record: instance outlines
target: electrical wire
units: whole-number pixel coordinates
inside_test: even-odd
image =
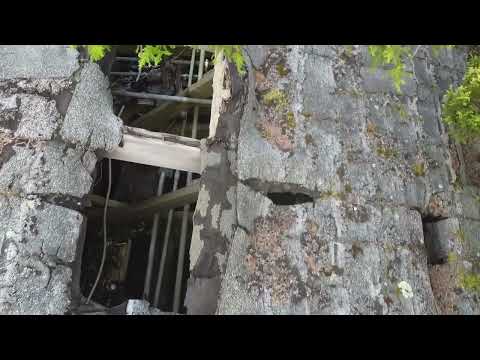
[[[107,212],[110,195],[111,189],[111,160],[109,157],[108,162],[108,186],[105,203],[103,217],[103,234],[104,242],[102,258],[99,270],[94,284],[87,299],[86,304],[88,305],[95,291],[101,276],[103,269],[106,257],[107,247]]]
[[[112,159],[108,158],[108,185],[104,208],[103,217],[103,249],[102,258],[99,270],[96,279],[88,297],[86,303],[88,305],[95,291],[102,274],[106,258],[107,248],[107,214],[108,206],[110,198],[112,181],[112,171],[111,160]],[[119,118],[124,111],[125,105],[123,105],[118,115]]]

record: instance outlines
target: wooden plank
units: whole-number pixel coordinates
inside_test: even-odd
[[[138,221],[144,219],[153,219],[153,215],[143,216],[140,213],[136,216],[129,216],[125,209],[113,208],[109,208],[107,212],[107,222],[113,224],[126,224]],[[85,211],[86,216],[90,219],[96,219],[97,221],[101,221],[103,217],[103,208],[87,208]],[[177,210],[179,211],[174,211],[173,215],[174,221],[181,222],[183,218],[183,209]],[[160,219],[167,219],[168,215],[168,210],[162,210],[158,212]],[[191,214],[188,221],[193,222],[193,217],[194,211],[191,211]]]
[[[200,188],[200,181],[196,180],[190,185],[173,192],[158,196],[133,205],[128,212],[130,216],[139,216],[143,217],[152,215],[159,212],[182,207],[187,204],[191,204],[197,201]]]
[[[177,103],[171,102],[160,106],[141,116],[133,124],[133,126],[140,127],[151,130],[163,130],[169,125],[168,122],[173,116],[194,106],[193,104],[187,103]],[[201,80],[197,82],[187,89],[180,92],[177,96],[189,97],[201,99],[208,99],[212,97],[213,93],[213,89],[212,87],[214,70],[211,70],[203,76]]]
[[[112,159],[148,165],[158,167],[173,169],[195,173],[201,173],[201,165],[200,148],[186,145],[164,140],[129,134],[124,134],[123,137],[122,145],[109,152],[100,152],[103,156]]]
[[[108,209],[107,217],[110,222],[117,222],[134,221],[140,218],[146,218],[151,217],[155,214],[158,213],[161,218],[167,217],[169,210],[173,209],[180,208],[187,204],[191,204],[197,201],[200,188],[200,180],[195,180],[192,184],[176,191],[159,196],[140,202],[132,204],[127,207],[113,207]],[[103,216],[103,209],[99,208],[95,208],[87,211],[87,216],[99,217]],[[180,212],[177,217],[181,219],[182,214]]]
[[[139,128],[125,126],[121,129],[124,134],[128,134],[145,138],[150,138],[157,139],[174,143],[176,143],[199,148],[200,146],[200,140],[187,137],[180,136],[168,133],[154,132]]]
[[[98,195],[92,194],[90,194],[86,196],[92,203],[94,205],[98,207],[104,207],[106,199],[103,197]],[[109,201],[109,205],[107,206],[114,208],[123,208],[128,207],[128,204],[118,201],[110,199]]]

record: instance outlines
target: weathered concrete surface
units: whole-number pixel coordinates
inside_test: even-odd
[[[32,46],[20,45],[13,46],[0,46],[0,79],[40,79],[69,78],[79,66],[77,59],[77,51],[71,48],[53,45]]]
[[[90,63],[85,66],[80,75],[80,80],[79,84],[76,88],[71,102],[66,113],[64,122],[60,134],[66,141],[88,147],[95,150],[100,149],[111,150],[120,143],[122,135],[121,130],[121,120],[116,117],[112,111],[112,105],[113,101],[109,86],[108,80],[99,69],[98,65]]]
[[[245,100],[247,82],[239,77],[230,65],[224,68],[226,71],[224,80],[229,88],[230,100],[218,105],[219,114],[217,126],[214,130],[215,137],[202,142],[202,168],[201,187],[194,216],[194,223],[190,251],[190,263],[191,273],[188,282],[185,304],[189,314],[214,314],[217,308],[217,301],[223,275],[226,268],[226,261],[231,240],[234,235],[237,222],[237,195],[236,188],[237,184],[236,157],[239,126]]]
[[[226,82],[233,90],[221,107],[216,136],[206,145],[204,158],[218,159],[205,168],[202,180],[202,193],[196,210],[192,243],[194,265],[186,302],[194,313],[212,313],[213,303],[217,314],[424,314],[446,313],[440,289],[444,284],[454,313],[479,313],[478,296],[463,288],[457,275],[449,284],[435,277],[435,268],[428,265],[422,222],[448,218],[465,232],[469,248],[460,246],[460,240],[443,232],[448,226],[435,225],[445,255],[455,250],[460,262],[472,264],[473,248],[479,248],[478,206],[455,190],[458,174],[454,165],[456,157],[440,118],[442,96],[450,84],[462,80],[466,54],[460,49],[446,51],[436,58],[427,54],[419,54],[414,62],[416,77],[408,80],[398,95],[382,69],[371,73],[367,46],[248,46],[249,71],[246,79],[240,80],[231,68],[227,70]],[[267,193],[285,194],[303,193],[304,203],[274,204]],[[405,282],[412,288],[413,298],[399,290],[399,284]],[[198,279],[210,279],[210,294],[206,296],[205,284]],[[225,232],[220,230],[218,219],[227,211],[223,224]],[[218,183],[220,175],[226,178],[227,185]]]
[[[189,314],[480,314],[479,297],[465,282],[465,275],[478,274],[480,257],[479,144],[468,147],[463,155],[452,144],[441,121],[441,98],[450,85],[462,80],[466,54],[461,49],[449,50],[436,57],[421,52],[413,62],[416,78],[409,79],[398,95],[382,69],[370,73],[366,46],[248,46],[248,75],[242,79],[231,65],[218,68],[222,82],[215,107],[215,136],[203,142],[201,190],[195,213],[191,250],[191,271],[185,303]],[[82,200],[92,185],[91,173],[96,161],[95,150],[109,150],[121,141],[120,122],[112,112],[112,101],[107,81],[96,64],[79,65],[76,51],[62,46],[1,46],[0,57],[0,314],[61,314],[69,312],[78,292],[79,258],[85,221],[81,212]],[[155,312],[147,303],[132,302],[127,313],[148,314]],[[400,283],[412,288],[412,295],[398,287]]]
[[[176,315],[172,313],[166,313],[159,310],[151,306],[150,303],[144,300],[129,300],[127,304],[126,311],[126,315]]]
[[[73,296],[80,296],[78,287],[80,250],[86,220],[81,213],[82,199],[90,190],[92,183],[92,172],[97,161],[94,150],[108,148],[120,142],[120,121],[112,114],[111,97],[106,90],[106,80],[97,65],[79,65],[76,51],[63,46],[1,46],[0,51],[0,68],[2,72],[0,83],[0,314],[64,314],[71,311]]]

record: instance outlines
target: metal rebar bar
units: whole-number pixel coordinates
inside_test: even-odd
[[[136,57],[123,57],[119,56],[114,59],[117,61],[126,61],[137,62],[138,60],[138,58]]]
[[[198,72],[198,80],[200,80],[203,76],[204,66],[205,54],[205,50],[201,50],[200,52],[200,56],[199,63],[200,64]]]
[[[154,261],[158,231],[159,219],[159,215],[160,214],[156,213],[153,218],[153,222],[149,252],[144,288],[144,297],[147,301],[149,300],[151,279]],[[162,196],[163,190],[165,179],[165,172],[161,169],[159,169],[159,176],[160,174],[157,192],[157,196]]]
[[[128,275],[129,263],[131,255],[132,249],[132,240],[129,238],[128,237],[127,248],[126,260],[125,273],[125,279],[124,279],[125,281]]]
[[[159,304],[159,298],[161,290],[164,271],[168,249],[168,244],[170,235],[174,209],[170,209],[168,215],[167,224],[164,237],[163,249],[162,250],[158,278],[154,295],[154,301],[153,303],[156,308]],[[174,175],[173,192],[177,190],[180,175],[180,171],[176,170]],[[183,136],[185,132],[186,123],[187,117],[185,113],[182,125],[181,136]]]
[[[196,54],[196,50],[194,49],[192,49],[192,52],[190,66],[189,70],[188,87],[192,86],[194,68]]]
[[[121,76],[137,76],[138,74],[138,72],[112,72],[114,71],[110,72],[110,75]]]
[[[200,105],[211,105],[212,101],[208,99],[201,99],[193,98],[178,96],[173,96],[156,94],[131,92],[123,90],[116,90],[111,93],[117,96],[124,96],[128,97],[150,99],[168,101],[177,102],[190,103]]]
[[[116,57],[116,61],[134,62],[138,62],[138,57]],[[173,60],[172,62],[173,64],[184,65],[188,65],[192,62],[188,60]],[[198,63],[200,62],[195,62],[196,65],[200,64]]]
[[[181,229],[177,267],[174,295],[173,312],[178,314],[180,310],[180,302],[184,267],[186,244],[187,227],[188,223],[188,217],[190,213],[190,204],[184,205]],[[197,138],[197,132],[199,112],[199,106],[195,106],[194,111],[194,115],[192,127],[192,138]],[[198,79],[197,81],[201,79],[203,75],[203,63],[205,54],[205,50],[201,50],[200,55],[198,73]],[[192,174],[190,171],[187,175],[187,186],[191,184],[192,180]],[[192,77],[190,77],[189,82],[191,81]],[[192,56],[192,64],[194,58]]]
[[[191,61],[187,60],[173,60],[172,63],[182,65],[190,65],[191,63]],[[193,63],[196,65],[197,65],[200,63],[198,62]]]

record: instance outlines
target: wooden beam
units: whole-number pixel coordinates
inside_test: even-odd
[[[182,207],[187,204],[191,204],[197,201],[200,188],[200,181],[196,180],[190,185],[173,192],[168,193],[133,205],[128,211],[130,216],[139,216],[143,217],[152,215],[159,212]]]
[[[98,207],[104,207],[106,199],[104,197],[97,195],[93,194],[89,194],[88,196],[87,194],[87,199],[91,201],[93,205],[97,206]],[[108,206],[114,208],[124,208],[128,207],[128,204],[118,201],[110,199],[109,202]]]
[[[123,135],[122,145],[108,152],[100,152],[100,155],[112,159],[166,168],[173,169],[195,173],[201,173],[201,168],[200,147],[185,145],[185,138],[177,137],[173,135],[165,134],[164,139],[168,137],[168,141],[160,138],[152,137],[148,137],[144,134],[136,133],[127,133]],[[195,139],[187,140],[192,144],[196,143]]]
[[[184,205],[194,203],[197,201],[200,188],[200,180],[195,180],[192,184],[188,186],[175,191],[140,202],[131,204],[126,207],[110,207],[107,215],[109,222],[117,222],[134,221],[140,218],[146,218],[151,217],[155,214],[158,213],[161,218],[167,217],[169,210],[183,207]],[[103,208],[94,208],[87,210],[87,216],[99,217],[103,216]],[[179,219],[181,218],[181,214],[179,214]]]
[[[168,121],[175,115],[181,112],[189,109],[195,105],[188,103],[169,102],[154,109],[138,118],[133,124],[136,127],[140,127],[152,130],[164,130],[169,125]],[[186,97],[190,97],[200,99],[208,99],[212,97],[213,93],[213,89],[212,87],[214,70],[211,70],[203,76],[201,80],[197,82],[188,88],[180,92],[177,96]]]
[[[139,128],[124,126],[122,129],[122,133],[145,138],[150,138],[157,139],[170,142],[198,148],[200,147],[200,140],[187,137],[180,136],[168,133],[154,132]]]

